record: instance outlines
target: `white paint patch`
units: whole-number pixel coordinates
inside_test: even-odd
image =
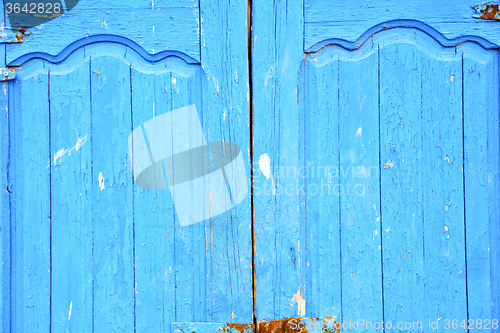
[[[225,111],[223,111],[223,119],[225,122],[226,116],[227,115]]]
[[[231,318],[235,318],[236,316],[235,312],[233,311],[232,310],[231,317]]]
[[[394,166],[394,162],[392,160],[388,160],[384,166],[384,168],[392,168]]]
[[[100,190],[103,191],[105,189],[104,180],[103,173],[101,172],[99,172],[98,178]]]
[[[301,317],[305,316],[306,302],[306,300],[302,297],[301,293],[300,286],[299,287],[297,293],[293,295],[292,300],[292,302],[297,302],[298,312],[297,316]]]
[[[362,135],[362,128],[361,127],[359,128],[358,129],[355,135],[357,138],[358,136],[361,137]]]
[[[0,37],[5,38],[7,37],[7,35],[4,31],[5,27],[5,25],[3,22],[0,27]]]
[[[55,166],[58,159],[60,163],[61,162],[67,157],[71,155],[71,153],[75,150],[77,151],[86,143],[87,139],[87,135],[81,138],[79,136],[74,147],[70,149],[67,149],[63,148],[58,151],[54,154],[54,158],[53,165]]]
[[[266,178],[267,179],[269,179],[271,177],[271,173],[270,168],[271,160],[267,153],[265,153],[261,155],[259,159],[259,168]]]
[[[71,300],[70,305],[68,317],[68,321],[69,320],[71,319],[72,307],[72,302]]]

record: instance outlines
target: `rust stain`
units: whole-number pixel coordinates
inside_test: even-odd
[[[340,333],[340,322],[334,321],[332,317],[326,316],[328,317],[323,317],[305,318],[297,317],[285,318],[280,320],[266,321],[262,321],[258,323],[258,333],[309,333],[309,330],[307,328],[308,324],[301,321],[303,319],[307,319],[311,321],[318,321],[322,318],[321,327],[321,331],[329,333]]]
[[[241,333],[243,333],[248,330],[251,329],[253,330],[253,325],[245,323],[244,324],[238,323],[226,323],[226,326],[231,329],[235,330]],[[224,331],[226,332],[225,328]]]
[[[495,20],[500,20],[500,4],[491,2],[489,2],[485,3],[479,4],[475,6],[476,13],[477,14],[472,16],[480,19]]]
[[[21,43],[23,42],[23,38],[27,35],[26,34],[27,31],[23,29],[19,29],[15,36],[17,41],[17,42]]]

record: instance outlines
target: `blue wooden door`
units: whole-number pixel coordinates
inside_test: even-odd
[[[376,4],[319,0],[210,2],[186,0],[112,3],[81,0],[72,8],[63,0],[65,15],[26,30],[2,30],[2,72],[6,73],[0,92],[2,159],[2,329],[6,332],[193,332],[348,332],[499,331],[500,157],[500,30],[496,4],[473,6],[469,3],[385,1]]]
[[[3,244],[3,267],[2,328],[4,332],[173,332],[186,331],[194,325],[196,332],[231,331],[250,331],[252,320],[251,214],[250,210],[249,79],[247,60],[247,20],[245,0],[228,4],[182,0],[174,1],[109,3],[82,1],[64,16],[29,30],[21,43],[2,44],[5,52],[4,64],[15,70],[15,79],[2,83],[2,170]],[[234,149],[234,159],[224,152]],[[198,149],[211,154],[192,153]]]
[[[491,4],[471,7],[471,3],[463,1],[446,2],[382,1],[377,3],[308,0],[304,1],[277,1],[271,8],[266,1],[253,1],[252,75],[253,89],[253,185],[255,245],[255,313],[261,332],[292,330],[362,332],[407,332],[488,330],[498,331],[500,291],[499,270],[500,259],[499,162],[499,35],[498,7]]]

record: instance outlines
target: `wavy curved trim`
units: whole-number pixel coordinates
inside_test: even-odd
[[[338,45],[350,51],[358,49],[364,43],[372,36],[380,32],[391,29],[400,28],[413,28],[422,31],[437,41],[441,45],[444,47],[454,47],[465,42],[473,42],[478,44],[485,49],[499,49],[499,46],[481,37],[473,36],[463,36],[452,39],[447,38],[437,30],[426,24],[420,21],[414,20],[393,20],[378,24],[369,29],[359,37],[356,41],[352,42],[343,39],[335,38],[327,39],[315,44],[306,51],[306,53],[311,54],[317,53],[324,48],[331,45]]]
[[[198,61],[182,52],[174,51],[165,51],[155,54],[150,54],[141,46],[128,38],[116,35],[106,34],[99,34],[85,37],[70,44],[58,54],[54,56],[47,53],[41,52],[28,53],[19,57],[8,64],[9,67],[19,67],[28,61],[33,59],[40,58],[52,63],[59,63],[65,60],[72,53],[79,48],[91,44],[103,42],[111,42],[124,45],[134,50],[147,61],[152,62],[156,62],[169,57],[176,57],[182,60],[188,64],[199,64]]]

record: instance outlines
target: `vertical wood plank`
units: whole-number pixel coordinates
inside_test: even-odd
[[[313,316],[335,316],[339,321],[341,317],[341,285],[339,190],[339,175],[338,171],[339,163],[339,132],[338,119],[339,115],[338,86],[338,55],[334,54],[319,65],[318,60],[315,56],[306,57],[305,65],[302,73],[304,77],[304,90],[299,92],[302,120],[299,124],[303,155],[300,169],[284,169],[281,173],[283,177],[298,177],[304,186],[303,204],[301,208],[303,215],[302,223],[307,226],[305,230],[305,242],[301,244],[305,255],[305,262],[298,263],[298,267],[303,267],[306,271],[307,286],[305,295],[306,303],[306,310]]]
[[[136,283],[137,287],[136,302],[136,332],[143,332],[157,331],[162,332],[169,332],[171,322],[175,321],[175,258],[174,253],[175,211],[169,190],[149,190],[143,189],[134,184],[134,208],[136,259]],[[144,74],[135,69],[131,69],[133,129],[154,117],[169,110],[169,100],[166,96],[165,82],[170,83],[170,73],[164,74]]]
[[[92,247],[93,243],[92,204],[93,193],[91,188],[97,185],[92,182],[91,167],[91,129],[89,60],[85,58],[84,52],[80,52],[77,56],[62,64],[52,66],[50,80],[50,92],[51,114],[50,124],[51,144],[51,178],[52,224],[52,332],[84,331],[92,333]],[[67,68],[74,63],[80,63],[76,69]]]
[[[488,164],[489,184],[488,188],[489,204],[489,209],[490,247],[491,287],[491,306],[492,310],[491,315],[491,320],[500,318],[500,233],[500,134],[500,79],[498,73],[500,73],[500,50],[495,50],[491,64],[487,73],[487,86],[489,89],[489,94],[492,98],[490,103],[488,103],[488,131],[489,135],[488,144]],[[493,98],[498,95],[497,99]]]
[[[457,55],[454,48],[440,49],[440,60],[423,53],[421,65],[422,107],[422,159],[419,169],[423,178],[423,221],[424,225],[423,236],[424,243],[423,262],[425,274],[425,306],[422,310],[423,316],[420,321],[427,320],[423,325],[428,330],[428,319],[434,321],[441,317],[441,325],[450,327],[454,318],[460,323],[467,318],[464,213],[463,155],[462,108],[462,72],[461,55]],[[452,329],[457,332],[465,332],[464,326]]]
[[[2,190],[1,195],[2,221],[0,225],[1,249],[1,255],[2,265],[0,269],[1,286],[0,297],[0,308],[1,324],[0,328],[5,332],[10,332],[10,321],[11,316],[10,312],[11,308],[10,304],[11,300],[11,250],[11,241],[10,237],[11,233],[11,226],[10,189],[8,172],[10,156],[10,141],[8,92],[9,86],[7,81],[0,84],[0,129],[1,151],[1,178],[0,185]],[[0,52],[5,51],[5,46],[0,44]],[[4,59],[0,63],[5,64]],[[3,13],[3,7],[0,11]]]
[[[412,322],[423,318],[424,285],[423,240],[423,179],[421,169],[422,161],[422,135],[421,76],[422,66],[421,55],[413,45],[400,43],[380,47],[379,54],[380,110],[381,178],[382,243],[384,303],[384,320],[394,322]]]
[[[252,72],[253,94],[253,133],[254,207],[255,255],[255,312],[258,320],[270,320],[296,316],[312,315],[305,306],[307,289],[305,283],[305,249],[298,244],[304,244],[304,235],[305,227],[299,214],[301,198],[299,193],[298,178],[294,175],[287,177],[279,177],[279,169],[299,168],[298,105],[298,72],[304,56],[302,39],[303,23],[303,5],[301,1],[277,1],[271,6],[268,1],[254,0],[252,4]]]
[[[207,142],[225,141],[237,144],[241,149],[245,166],[247,179],[247,188],[250,189],[250,129],[248,49],[247,30],[249,22],[247,20],[247,0],[239,0],[231,2],[200,1],[201,49],[201,65],[206,75],[203,92],[203,106],[200,115]],[[203,228],[206,245],[211,254],[206,256],[208,273],[205,287],[207,297],[206,306],[206,322],[230,322],[251,323],[253,319],[252,290],[252,265],[250,193],[241,203],[229,211],[206,222],[205,226],[195,226]],[[203,246],[202,234],[198,232],[192,241]],[[195,318],[202,315],[195,313]]]
[[[498,283],[494,284],[496,274],[494,268],[498,268],[498,216],[498,127],[498,97],[498,76],[498,57],[497,52],[487,52],[475,47],[468,45],[463,54],[463,74],[464,80],[463,93],[464,141],[465,201],[467,273],[468,311],[468,317],[474,320],[491,318],[498,313],[498,301],[492,297],[498,294]],[[478,60],[477,53],[481,55]],[[493,311],[495,305],[497,310]]]
[[[130,68],[123,60],[113,56],[92,57],[91,60],[92,163],[93,199],[94,261],[94,330],[105,330],[128,331],[133,330],[135,318],[134,309],[134,297],[133,218],[132,177],[128,153],[128,136],[132,130],[131,113]],[[116,46],[116,51],[122,59],[127,51],[124,46]]]
[[[25,66],[22,71],[34,70],[24,76],[20,72],[9,90],[9,103],[14,111],[9,118],[11,148],[10,153],[9,183],[11,183],[11,217],[14,222],[11,228],[11,273],[13,277],[11,288],[12,299],[11,304],[11,332],[48,332],[50,327],[50,180],[48,162],[50,158],[49,137],[48,72],[42,60],[36,60]]]
[[[339,192],[340,198],[342,277],[342,315],[343,321],[363,319],[366,328],[368,322],[379,322],[383,319],[382,304],[382,284],[380,200],[379,150],[378,73],[378,53],[372,47],[367,50],[351,53],[339,61],[339,105],[340,109],[339,128],[339,158],[340,166],[339,171],[340,185]],[[348,328],[344,332],[353,332],[357,330]],[[372,328],[367,331],[377,331]]]

